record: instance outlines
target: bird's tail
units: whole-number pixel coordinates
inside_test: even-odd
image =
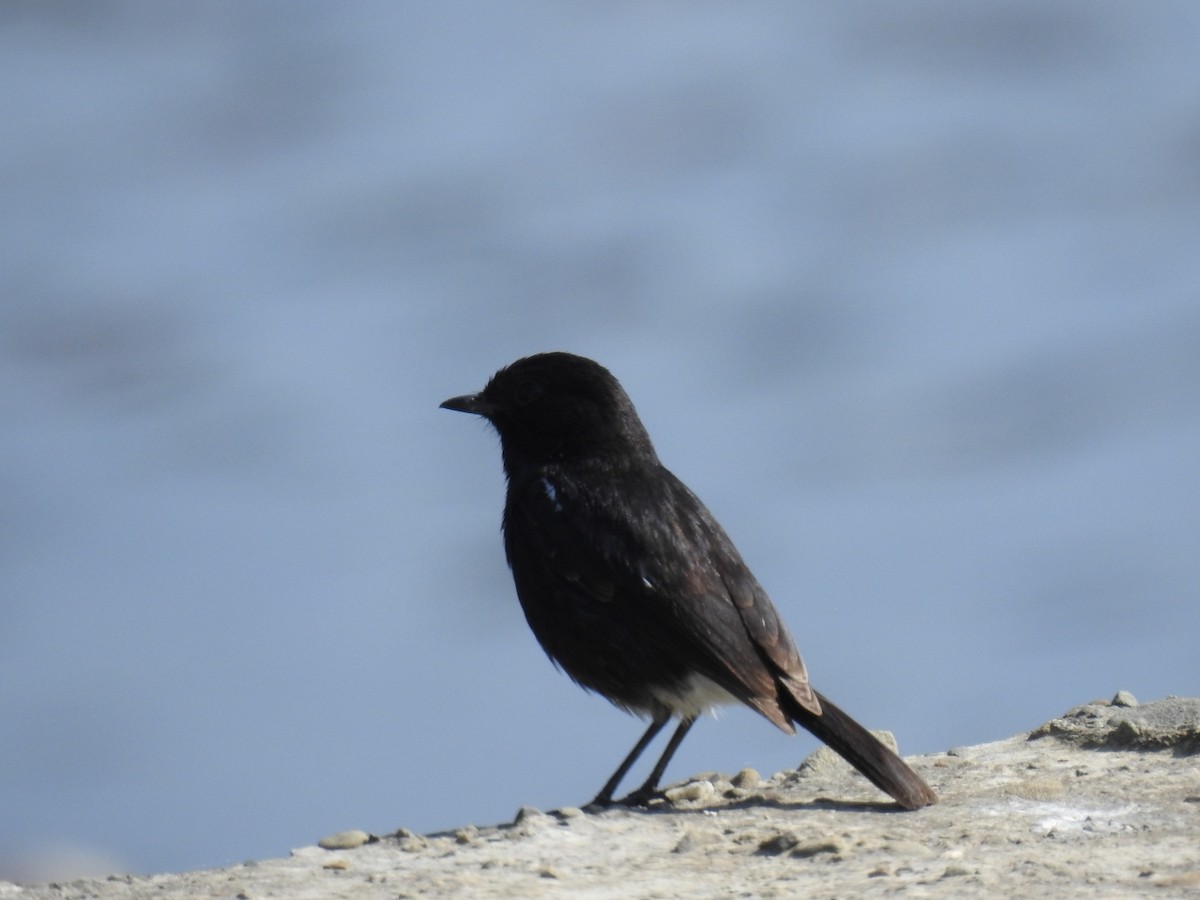
[[[787,713],[791,719],[828,745],[881,790],[890,795],[905,809],[914,810],[937,803],[938,797],[931,787],[897,755],[890,750],[860,724],[825,697],[814,691],[822,709],[821,715],[817,715],[796,703],[788,703]]]

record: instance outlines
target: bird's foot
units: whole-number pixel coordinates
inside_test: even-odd
[[[602,792],[587,804],[587,808],[605,809],[613,807],[638,808],[644,808],[650,806],[654,801],[665,799],[665,794],[657,788],[644,785],[622,798],[617,799],[608,794]]]
[[[611,796],[602,793],[591,800],[585,807],[585,809],[605,809],[618,804]]]
[[[653,786],[644,785],[617,801],[621,806],[636,808],[644,808],[650,806],[653,801],[666,799],[664,792]]]

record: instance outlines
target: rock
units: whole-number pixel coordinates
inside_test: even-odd
[[[1044,900],[1080,897],[1185,897],[1200,887],[1200,866],[1192,849],[1200,844],[1200,755],[1186,755],[1200,731],[1200,700],[1173,698],[1135,706],[1115,701],[1084,704],[1029,734],[909,760],[941,795],[942,803],[916,812],[901,812],[861,776],[846,766],[822,768],[819,784],[790,770],[765,782],[748,776],[692,778],[675,788],[683,808],[661,804],[650,810],[613,809],[603,815],[521,809],[514,823],[421,835],[402,829],[382,840],[370,839],[336,856],[317,846],[298,848],[291,857],[204,871],[24,886],[0,884],[0,895],[30,900],[170,900],[181,897],[286,897],[297,900],[548,896],[566,889],[581,896],[766,897],[937,896],[972,900],[1006,896]],[[712,787],[727,782],[744,796],[732,800]]]
[[[759,786],[761,782],[761,778],[758,772],[752,768],[743,768],[730,780],[733,787],[743,790],[753,790]]]
[[[513,839],[529,836],[539,830],[554,826],[560,820],[556,817],[545,813],[532,806],[522,806],[518,811],[510,828],[506,834],[506,838]]]
[[[801,764],[797,770],[799,777],[819,777],[851,770],[850,765],[828,746],[821,746],[807,757]],[[894,735],[890,731],[880,730],[871,732],[877,738],[886,746],[894,752],[899,752],[897,742]]]
[[[366,832],[359,830],[347,830],[334,833],[323,838],[318,842],[318,846],[327,850],[333,850],[350,849],[361,846],[371,840],[371,836]]]
[[[782,831],[760,842],[758,852],[765,855],[778,855],[790,851],[800,843],[800,838],[792,831]]]
[[[527,823],[532,820],[546,817],[545,813],[533,806],[521,806],[514,818],[513,825],[519,825],[523,823]]]
[[[838,857],[842,856],[846,848],[842,842],[834,839],[821,838],[798,842],[791,850],[791,856],[797,858],[806,858],[828,853]]]
[[[1030,733],[1030,740],[1049,736],[1085,747],[1144,748],[1171,748],[1181,755],[1200,753],[1200,698],[1169,697],[1149,704],[1132,706],[1094,703],[1074,708],[1061,717],[1044,724]]]
[[[706,779],[701,779],[687,782],[681,786],[670,788],[664,791],[664,796],[673,803],[689,801],[701,801],[712,797],[716,792],[713,783]]]

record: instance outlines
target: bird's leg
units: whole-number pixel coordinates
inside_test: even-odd
[[[625,776],[649,744],[663,728],[670,719],[670,713],[655,715],[648,728],[598,794],[589,805],[608,806],[613,803],[613,795],[620,782]]]
[[[643,806],[658,795],[658,784],[664,773],[671,759],[695,721],[695,717],[691,716],[681,720],[679,725],[670,739],[664,751],[646,781],[635,791],[620,800],[620,804],[627,806]]]

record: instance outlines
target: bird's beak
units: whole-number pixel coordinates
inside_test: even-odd
[[[474,394],[451,398],[441,403],[440,408],[475,414],[489,418],[496,410],[495,405],[489,402],[480,394]]]

